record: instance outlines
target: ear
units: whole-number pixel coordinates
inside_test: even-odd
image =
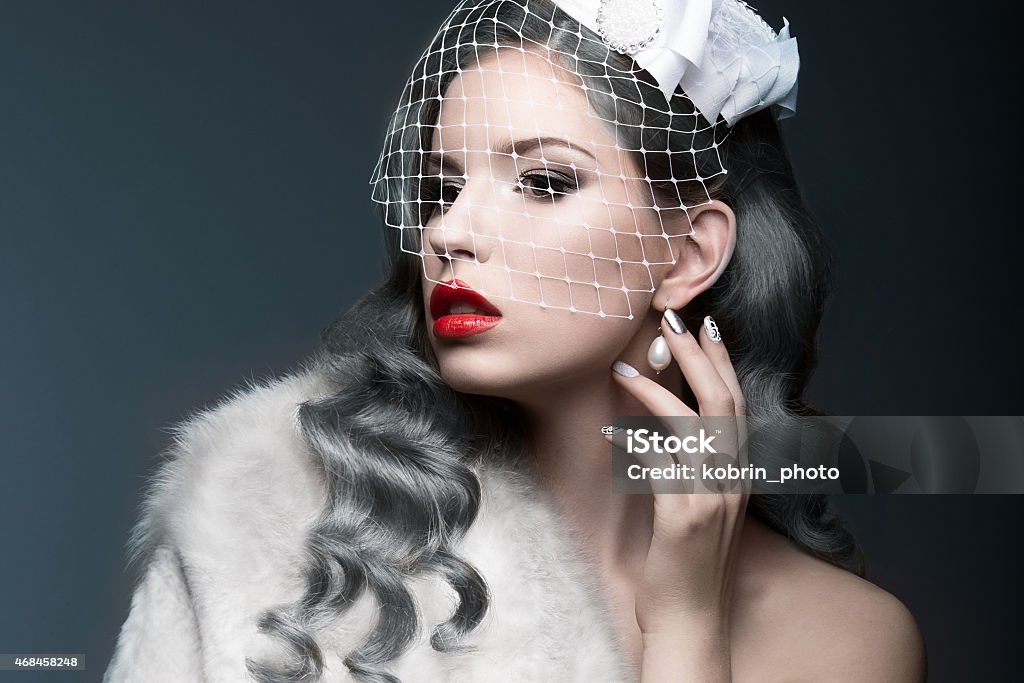
[[[658,287],[653,300],[655,307],[660,309],[670,305],[675,309],[683,308],[701,293],[710,288],[722,274],[730,261],[736,245],[736,217],[731,208],[719,200],[687,210],[692,230],[690,235],[676,241],[674,252],[675,262]]]

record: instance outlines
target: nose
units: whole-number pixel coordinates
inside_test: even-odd
[[[485,227],[489,221],[494,221],[496,212],[480,201],[474,202],[470,196],[470,190],[468,185],[460,191],[454,203],[436,220],[435,224],[425,229],[428,234],[427,238],[433,253],[443,260],[464,260],[486,263],[491,257],[494,247],[495,239]]]

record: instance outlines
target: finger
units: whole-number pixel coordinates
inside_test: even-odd
[[[739,465],[744,466],[749,464],[747,449],[748,430],[746,417],[747,411],[747,405],[734,367],[728,350],[722,338],[719,328],[711,316],[706,316],[700,330],[700,345],[733,396],[738,437],[738,448],[737,457]]]
[[[685,330],[685,326],[674,311],[670,309],[665,312],[662,323],[663,331],[672,352],[699,402],[702,416],[710,417],[706,421],[709,427],[722,429],[724,440],[730,442],[728,453],[736,456],[736,465],[743,466],[749,463],[744,449],[747,439],[746,420],[739,416],[746,410],[741,388],[716,324],[710,316],[706,317],[703,325],[695,330],[696,338]]]
[[[720,452],[731,460],[735,456],[735,465],[743,465],[739,446],[745,442],[745,434],[737,423],[734,393],[718,371],[721,356],[726,354],[720,343],[712,343],[707,334],[712,327],[698,329],[693,332],[702,336],[700,340],[686,328],[684,323],[673,310],[667,308],[662,320],[662,331],[671,352],[698,402],[701,416],[707,429],[716,434],[717,444],[723,447]],[[718,483],[712,481],[705,484],[713,490],[718,489]]]
[[[695,412],[673,393],[653,380],[643,376],[637,370],[622,361],[614,363],[612,375],[615,380],[624,390],[635,398],[648,410],[651,415],[657,418],[672,432],[679,426],[663,418],[672,416],[699,417]],[[629,438],[627,430],[622,429],[611,438],[612,443],[629,453],[644,467],[664,467],[674,464],[690,464],[682,454],[657,453],[651,449],[646,452],[639,452],[637,448],[631,449],[627,447]],[[676,434],[681,438],[688,434]]]
[[[651,415],[659,417],[668,416],[698,416],[695,412],[680,399],[667,389],[651,379],[640,375],[638,371],[624,362],[618,361],[613,366],[612,376],[624,389],[638,400],[650,411]]]
[[[700,345],[733,397],[736,415],[746,415],[746,405],[740,384],[728,351],[715,322],[711,316],[706,316],[700,331]]]
[[[703,428],[700,416],[673,393],[653,380],[643,376],[632,367],[622,362],[616,362],[613,367],[613,376],[623,389],[635,398],[675,436],[681,440],[691,437],[702,439],[697,434]],[[627,452],[644,467],[657,468],[675,464],[684,469],[689,468],[686,481],[654,480],[650,482],[651,490],[656,496],[666,494],[686,494],[699,487],[702,492],[709,489],[698,481],[699,456],[695,452],[681,451],[671,454],[666,452],[658,453],[651,448],[645,452],[639,447],[634,434],[634,449],[627,448],[629,437],[628,430],[623,429],[612,438],[612,442]],[[728,449],[734,448],[735,431],[714,436]],[[685,504],[677,500],[663,504],[674,508]]]
[[[663,334],[670,350],[699,404],[699,411],[702,416],[735,416],[735,405],[733,395],[698,341],[686,328],[679,316],[672,309],[667,309],[661,323]]]

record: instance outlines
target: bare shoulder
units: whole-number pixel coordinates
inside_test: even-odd
[[[851,680],[921,681],[925,679],[925,660],[923,639],[915,619],[907,607],[896,597],[875,585],[849,572],[811,557],[801,556],[801,569],[795,572],[793,585],[779,590],[792,607],[795,629],[803,632],[807,649],[805,662],[807,673],[834,680],[838,672]],[[800,623],[813,627],[802,629]]]
[[[737,577],[737,599],[746,599],[745,608],[738,604],[736,642],[748,643],[747,655],[738,652],[740,668],[750,667],[749,671],[771,671],[787,680],[849,680],[924,681],[927,673],[924,642],[915,618],[899,599],[863,578],[807,554],[759,522],[754,522],[749,528],[752,538]]]

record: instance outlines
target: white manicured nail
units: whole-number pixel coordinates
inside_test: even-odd
[[[616,361],[612,367],[613,371],[620,375],[627,377],[637,377],[640,373],[633,367],[621,361]]]
[[[709,315],[704,318],[703,323],[708,336],[711,341],[715,343],[721,343],[722,338],[718,327],[713,318]]]

